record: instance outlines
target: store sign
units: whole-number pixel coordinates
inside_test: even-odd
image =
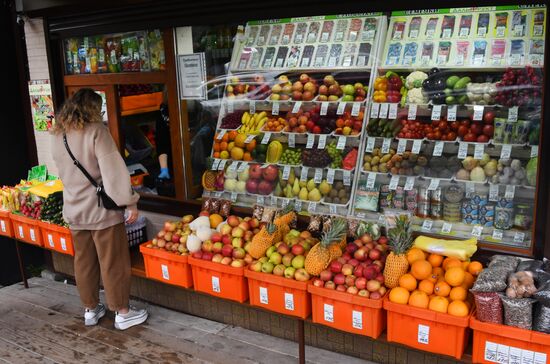
[[[178,71],[179,77],[180,99],[207,100],[206,73],[205,57],[203,52],[178,56]]]

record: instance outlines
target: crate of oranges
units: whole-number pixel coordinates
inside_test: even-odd
[[[235,130],[227,131],[223,130],[215,134],[214,140],[212,157],[220,159],[229,159],[237,161],[254,161],[253,154],[257,144],[256,140],[254,135],[250,135],[239,133]]]
[[[388,341],[398,342],[418,349],[440,354],[461,358],[469,336],[469,320],[472,313],[473,299],[469,291],[482,268],[481,263],[474,261],[462,261],[456,258],[443,256],[438,254],[424,252],[418,248],[413,247],[405,254],[409,267],[408,271],[399,278],[397,286],[392,288],[384,302],[384,306],[387,311],[387,335]]]

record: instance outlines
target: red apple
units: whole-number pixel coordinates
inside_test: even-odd
[[[286,243],[282,242],[277,248],[277,251],[282,255],[284,255],[290,252],[290,249]]]
[[[299,244],[296,244],[292,246],[291,251],[295,256],[299,255],[303,255],[305,251],[304,247],[303,246]]]
[[[366,289],[371,292],[374,292],[379,290],[381,286],[381,284],[379,281],[375,280],[369,280],[366,285]]]
[[[329,281],[325,282],[324,286],[325,288],[334,290],[336,286],[334,282],[332,281]]]
[[[365,289],[366,287],[367,282],[366,278],[362,277],[358,277],[355,281],[355,286],[360,290]]]
[[[382,244],[386,245],[388,242],[388,238],[386,236],[382,236],[378,239],[378,243],[381,244]]]
[[[273,184],[265,179],[258,184],[258,194],[263,195],[269,195],[273,190]]]
[[[305,74],[301,74],[299,78],[299,82],[303,84],[305,84],[310,81],[310,76],[304,73]]]
[[[381,286],[381,287],[378,292],[383,296],[387,291],[387,288],[385,286]]]
[[[223,235],[222,238],[222,243],[225,245],[231,244],[232,237],[228,234],[229,235]]]
[[[341,285],[345,284],[345,276],[341,273],[339,273],[335,275],[333,280],[336,285]]]
[[[352,275],[354,267],[350,264],[347,263],[342,266],[342,273],[347,276],[350,275]]]
[[[378,273],[374,267],[370,266],[369,266],[363,270],[363,275],[366,279],[370,280],[375,279]]]
[[[384,277],[382,273],[378,273],[378,274],[375,278],[378,282],[383,283],[384,283]]]
[[[355,259],[350,259],[348,262],[348,264],[350,264],[354,267],[356,267],[359,263],[359,261]]]
[[[340,273],[342,270],[343,265],[340,261],[336,260],[332,262],[331,263],[329,267],[331,272],[334,273]]]
[[[328,270],[323,270],[320,274],[320,279],[323,281],[328,281],[332,279],[332,272]]]
[[[256,228],[259,226],[259,220],[255,218],[251,218],[248,222],[251,228],[255,229]]]
[[[366,243],[364,244],[365,248],[370,251],[372,249],[374,249],[375,245],[372,241],[368,243]]]
[[[355,251],[357,251],[359,247],[354,243],[353,242],[348,244],[347,244],[345,249],[350,255],[355,253]]]
[[[223,255],[219,254],[214,254],[212,258],[212,262],[218,263],[222,263],[221,262],[223,258]]]
[[[171,239],[173,243],[179,244],[179,243],[181,236],[177,234],[173,234],[172,237],[172,239]]]
[[[495,117],[495,113],[491,111],[487,111],[483,116],[483,121],[484,123],[489,125],[493,125]]]
[[[366,259],[367,255],[365,254],[366,250],[362,247],[355,251],[353,257],[359,261],[363,261]]]
[[[366,298],[369,298],[370,292],[365,289],[361,289],[363,290],[359,290],[358,295]]]
[[[345,285],[349,287],[355,285],[355,281],[356,277],[352,275],[349,275],[345,277]]]
[[[359,265],[355,267],[353,274],[357,277],[361,277],[363,276],[363,272],[364,268],[362,265]]]
[[[229,224],[232,228],[237,227],[240,223],[240,218],[234,215],[230,215],[227,219],[227,224]]]
[[[226,223],[224,223],[221,228],[220,231],[221,234],[224,235],[229,235],[231,234],[232,226]]]
[[[369,253],[369,258],[373,260],[376,260],[380,258],[381,254],[381,252],[380,251],[376,249],[371,249]]]
[[[262,169],[262,176],[264,180],[269,181],[274,181],[277,179],[278,175],[278,167],[274,165],[268,165],[268,166]]]
[[[345,285],[337,285],[336,290],[336,291],[345,292],[347,291],[347,289]]]
[[[369,296],[370,299],[380,299],[382,298],[381,294],[377,291],[373,292],[371,292]]]
[[[164,230],[168,232],[172,232],[175,231],[176,227],[176,224],[172,222],[168,221],[164,223]]]
[[[349,254],[345,253],[340,257],[339,256],[338,261],[342,263],[343,264],[347,263],[352,257]]]
[[[259,179],[254,179],[250,178],[246,183],[245,188],[248,193],[257,194],[258,192]]]
[[[219,242],[215,242],[217,243],[213,243],[212,250],[213,253],[221,253],[221,252],[223,248],[223,243]]]
[[[220,242],[221,242],[222,238],[222,234],[221,234],[218,232],[214,232],[211,236],[210,240],[215,243]]]
[[[207,241],[202,242],[201,248],[203,251],[204,252],[211,252],[213,247],[213,244],[211,240],[207,240]]]
[[[245,231],[246,231],[250,230],[250,226],[248,222],[244,221],[243,221],[237,226],[240,228]]]
[[[230,264],[230,266],[237,268],[244,267],[244,261],[241,259],[235,259],[237,260],[233,260]]]
[[[349,286],[346,291],[351,294],[357,295],[358,293],[358,289],[354,286]]]
[[[250,230],[249,230],[245,232],[244,236],[244,240],[248,242],[250,242],[255,234]]]
[[[240,248],[234,248],[232,254],[233,258],[238,259],[244,259],[246,255],[246,253],[244,249]]]
[[[224,257],[231,257],[233,252],[233,247],[230,245],[224,245],[221,252]]]
[[[324,281],[318,278],[315,278],[312,283],[313,283],[314,286],[319,287],[324,287],[325,283]]]
[[[199,251],[192,253],[192,257],[196,259],[202,259],[202,253],[203,255],[202,251],[199,250]]]
[[[221,264],[226,265],[230,265],[232,261],[233,261],[231,257],[226,256],[222,259]]]
[[[372,242],[372,236],[371,238],[370,234],[363,234],[360,238],[363,244],[367,244]]]
[[[211,261],[213,257],[213,254],[210,252],[203,252],[202,257],[203,260],[206,260]]]

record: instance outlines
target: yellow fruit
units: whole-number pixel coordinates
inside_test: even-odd
[[[425,258],[424,252],[421,249],[417,248],[411,248],[407,253],[407,259],[409,264],[411,264],[417,260],[424,260]]]
[[[220,158],[223,159],[228,159],[229,157],[229,152],[227,151],[224,151],[220,152]]]
[[[242,159],[244,155],[244,151],[242,148],[238,147],[235,147],[231,149],[231,158],[234,160],[242,160]]]
[[[217,214],[212,214],[209,216],[210,224],[211,228],[215,229],[220,223],[224,221],[223,217],[221,215]]]
[[[450,285],[454,287],[460,286],[464,281],[465,277],[465,274],[464,269],[463,271],[461,267],[451,267],[446,271],[445,276],[445,281]]]
[[[283,151],[283,147],[281,143],[278,141],[273,141],[269,143],[266,156],[266,162],[269,163],[277,163],[280,159],[282,155]]]
[[[229,152],[235,147],[235,143],[234,142],[230,142],[229,144],[228,142],[227,149],[225,149]],[[221,148],[222,150],[224,149],[222,148]]]
[[[419,259],[419,260],[414,261],[411,266],[411,274],[418,280],[423,280],[429,278],[432,272],[432,266],[428,261]]]
[[[238,134],[236,138],[235,139],[235,146],[243,148],[245,147],[245,141],[247,137],[247,135],[243,134]]]
[[[389,300],[392,302],[402,304],[407,304],[409,299],[409,291],[402,287],[395,287],[391,289],[389,296]]]

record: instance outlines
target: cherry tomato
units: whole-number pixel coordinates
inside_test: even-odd
[[[440,130],[447,130],[448,126],[448,122],[446,121],[441,121],[440,120],[439,125]]]
[[[442,136],[442,134],[439,130],[434,132],[434,137],[436,140],[440,140]]]
[[[461,124],[457,121],[453,121],[450,126],[452,130],[456,132],[458,129],[460,125]]]

